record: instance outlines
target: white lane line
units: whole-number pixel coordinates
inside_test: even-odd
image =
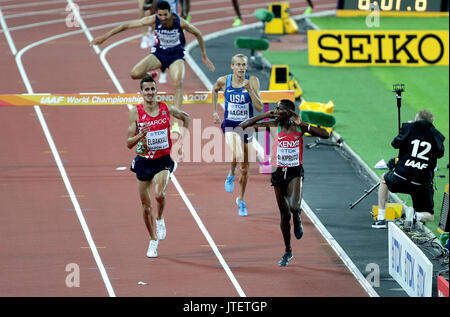
[[[40,1],[32,3],[27,3],[17,4],[2,6],[3,9],[11,9],[24,8],[28,9],[31,7],[35,6],[48,5],[52,4],[65,3],[65,1],[63,0],[52,0],[50,1]],[[91,1],[89,0],[78,0],[79,2],[84,1]]]
[[[363,275],[356,266],[339,244],[329,232],[321,222],[306,202],[303,199],[301,206],[305,213],[311,221],[333,249],[357,280],[367,293],[372,297],[379,297],[379,296],[372,286]]]
[[[60,156],[41,110],[39,106],[34,106],[34,109],[38,118],[48,143],[65,186],[75,210],[83,231],[92,253],[105,285],[110,297],[115,297],[115,293],[113,289],[95,244],[83,214],[75,193],[66,172]],[[29,45],[21,50],[16,54],[15,59],[17,65],[23,81],[26,87],[28,94],[33,94],[34,92],[24,68],[21,59],[22,55],[28,50],[38,45],[39,44],[33,45]],[[7,30],[6,22],[4,29]]]
[[[78,10],[78,6],[74,4],[75,3],[71,0],[67,0],[67,2],[71,8],[73,13],[74,14],[76,19],[81,27],[86,36],[90,43],[93,39],[93,38],[89,30],[86,26],[83,19],[81,17]],[[100,50],[98,46],[94,45],[93,47],[94,51],[98,54],[100,53]]]
[[[316,216],[312,210],[304,200],[302,200],[302,206],[306,213],[318,230],[327,241],[336,253],[356,278],[357,280],[368,294],[373,297],[378,297],[377,293],[341,247],[338,243],[327,230]],[[195,61],[190,55],[190,51],[199,44],[196,40],[186,45],[186,60],[190,66],[203,83],[208,90],[211,90],[213,85]],[[255,23],[232,29],[228,29],[209,34],[203,38],[205,43],[210,40],[218,37],[251,28],[259,27],[261,23]],[[329,11],[319,12],[309,15],[309,17],[332,15],[336,12],[334,9]],[[298,18],[301,16],[296,16],[294,18]],[[258,143],[257,141],[252,143]]]
[[[195,210],[195,209],[189,200],[184,191],[178,182],[174,174],[170,174],[172,181],[179,193],[188,208],[190,212],[200,229],[207,240],[212,250],[218,259],[239,295],[239,296],[243,297],[247,297],[246,296],[239,283],[221,254],[217,246],[204,225],[202,221]]]
[[[66,19],[65,18],[63,19],[59,19],[49,20],[33,23],[18,26],[14,27],[10,27],[9,30],[11,32],[25,29],[38,27],[53,24],[62,23],[66,23]],[[115,15],[121,15],[128,14],[132,11],[134,12],[137,10],[131,10],[125,11],[121,10],[123,11],[110,11],[106,13],[98,13],[90,15],[85,17],[85,19],[90,18],[109,17]],[[115,22],[114,25],[118,25],[119,23],[123,23],[130,22],[133,20],[128,20],[130,21]],[[0,31],[1,34],[4,31]]]
[[[67,11],[64,10],[64,8],[58,8],[56,9],[41,10],[33,11],[28,11],[7,15],[4,17],[8,19],[10,18],[29,17],[27,16],[42,15],[52,14],[56,15],[65,14]],[[113,6],[119,6],[128,5],[131,3],[129,2],[120,1],[118,2],[89,5],[85,5],[81,8],[85,11],[89,9],[103,8]],[[137,11],[135,7],[134,12],[136,12]],[[39,6],[42,3],[38,3]]]
[[[12,27],[8,28],[10,32],[52,24],[61,23],[65,23],[65,19],[53,19],[55,20],[50,20]],[[134,9],[127,9],[125,10],[111,11],[99,13],[89,14],[84,15],[84,20],[106,16],[120,15],[129,14],[137,11]],[[214,22],[214,23],[234,20],[235,17],[231,16],[227,16],[229,17],[218,18],[210,20],[202,20],[194,23],[197,26],[207,24]],[[203,14],[207,13],[211,13],[219,11],[223,11],[222,7],[209,10],[205,10],[191,11],[191,15]],[[336,6],[332,4],[328,4],[326,5],[317,5],[315,9],[324,8],[330,8]],[[299,12],[303,11],[307,7],[302,7],[298,8],[292,8],[290,12]],[[243,18],[253,18],[254,14],[250,13],[243,16]],[[117,22],[116,24],[124,23],[134,21],[130,20],[128,21]],[[4,16],[5,19],[12,16]],[[82,9],[86,9],[84,5]],[[242,25],[247,27],[247,24]],[[211,0],[209,4],[213,3]],[[261,26],[261,22],[256,22],[260,24]],[[222,1],[215,1],[218,2],[224,2]],[[241,6],[242,9],[245,6]],[[0,33],[3,32],[1,29]]]
[[[214,253],[218,259],[239,295],[239,296],[243,297],[247,297],[246,296],[231,270],[221,254],[217,246],[201,220],[192,204],[184,192],[184,191],[173,173],[171,173],[170,177],[173,183],[200,229],[204,235]],[[124,93],[124,89],[115,75],[106,58],[106,53],[113,48],[141,36],[142,35],[138,34],[118,41],[111,44],[107,47],[103,49],[100,55],[100,59],[116,88],[120,93]],[[128,105],[129,110],[132,106]]]
[[[4,32],[5,37],[7,41],[11,51],[13,55],[15,55],[17,54],[17,50],[13,41],[10,35],[10,33],[5,20],[3,16],[2,10],[0,8],[0,23],[2,28]]]
[[[132,40],[140,38],[142,36],[141,34],[137,34],[123,39],[115,42],[111,44],[103,49],[100,55],[100,59],[103,65],[119,93],[125,93],[125,92],[114,72],[110,66],[106,58],[106,54],[113,48],[117,46],[125,43]],[[133,105],[128,105],[128,108],[131,109]]]

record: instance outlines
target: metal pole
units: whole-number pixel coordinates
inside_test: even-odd
[[[403,84],[395,84],[393,85],[393,89],[392,91],[396,93],[397,106],[398,110],[398,132],[400,132],[401,126],[401,110],[400,112],[401,106],[401,98],[402,92],[406,91],[405,90],[405,85]],[[378,187],[380,183],[378,181],[378,183],[368,190],[365,191],[365,194],[352,204],[352,203],[349,204],[350,208],[351,209],[355,207],[355,206],[372,192]]]

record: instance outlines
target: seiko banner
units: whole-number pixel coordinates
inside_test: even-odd
[[[353,67],[372,66],[410,66],[449,65],[449,31],[369,31],[335,30],[326,31],[322,30],[309,30],[308,35],[309,65],[317,66]]]

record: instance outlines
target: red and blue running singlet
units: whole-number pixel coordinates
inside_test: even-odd
[[[136,107],[138,111],[138,117],[137,127],[140,132],[144,125],[149,125],[149,132],[138,141],[136,149],[137,155],[149,159],[153,159],[164,156],[170,155],[172,143],[170,136],[170,114],[167,106],[165,103],[159,102],[159,114],[155,117],[150,116],[144,109],[142,104],[137,105]]]
[[[224,92],[225,103],[224,124],[226,126],[236,127],[239,123],[244,121],[249,118],[253,117],[253,106],[251,98],[249,93],[245,87],[235,88],[232,85],[232,73],[227,76],[225,91]],[[245,79],[249,80],[249,75],[245,74]]]
[[[181,27],[180,19],[178,15],[174,13],[172,13],[174,16],[174,22],[171,28],[167,28],[162,25],[157,15],[156,16],[156,21],[155,28],[154,32],[156,41],[155,40],[155,45],[152,49],[152,52],[158,50],[162,50],[169,53],[173,52],[178,51],[184,52],[184,47],[186,42],[183,29]]]
[[[302,160],[303,150],[303,133],[298,125],[295,132],[289,133],[281,132],[281,128],[278,124],[278,132],[273,144],[272,151],[271,165],[277,167],[294,167],[303,164]]]

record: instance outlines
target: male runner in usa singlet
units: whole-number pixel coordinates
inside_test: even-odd
[[[174,105],[179,109],[181,109],[183,98],[183,85],[185,72],[184,57],[184,50],[185,42],[184,31],[193,34],[198,41],[202,56],[202,60],[212,72],[215,68],[213,63],[208,59],[205,48],[203,38],[200,31],[196,27],[177,15],[176,13],[171,12],[171,8],[168,2],[164,1],[160,1],[157,5],[155,15],[147,16],[138,20],[123,24],[113,29],[102,36],[96,38],[91,42],[91,46],[101,44],[112,36],[125,30],[135,28],[150,27],[154,30],[155,36],[155,43],[150,54],[144,58],[134,66],[131,72],[132,79],[141,79],[148,72],[159,69],[163,71],[168,67],[170,76],[173,80],[175,85],[175,92]],[[175,122],[171,131],[180,134],[177,121]]]
[[[239,125],[243,129],[250,127],[259,128],[263,127],[276,129],[272,151],[271,165],[276,168],[271,177],[271,183],[274,188],[275,194],[281,217],[280,227],[282,232],[285,246],[285,252],[278,264],[280,266],[288,266],[289,262],[293,257],[291,244],[290,223],[292,213],[294,228],[294,234],[298,240],[303,236],[303,229],[300,216],[301,212],[301,207],[304,172],[302,159],[303,149],[303,136],[306,131],[312,135],[327,139],[329,135],[325,129],[313,126],[301,121],[300,117],[295,113],[295,105],[291,100],[283,99],[277,105],[276,109],[269,111],[264,114],[251,118]],[[272,118],[276,120],[257,123],[266,118]]]
[[[244,201],[244,196],[249,176],[249,143],[252,142],[252,135],[241,134],[238,125],[242,122],[253,116],[254,108],[258,111],[262,111],[263,105],[260,94],[260,86],[258,78],[247,74],[248,60],[246,56],[242,54],[238,54],[232,57],[231,66],[233,73],[218,78],[212,89],[213,121],[217,124],[221,123],[217,110],[218,92],[223,89],[225,100],[225,108],[224,119],[221,125],[227,143],[231,148],[233,155],[230,170],[225,182],[225,189],[228,193],[233,191],[236,168],[239,161],[240,164],[239,193],[236,202],[239,208],[238,213],[241,216],[247,216],[248,212],[246,203]]]
[[[131,149],[136,146],[136,156],[130,168],[136,174],[143,213],[144,222],[150,236],[150,241],[146,257],[157,257],[158,242],[166,237],[166,229],[163,214],[166,199],[165,195],[169,180],[170,173],[174,171],[175,164],[171,157],[170,119],[171,115],[183,122],[184,132],[189,128],[190,116],[185,112],[173,106],[169,106],[162,102],[156,101],[157,90],[156,83],[151,75],[147,75],[140,81],[140,87],[144,102],[132,108],[129,113],[129,122],[127,138],[127,147]],[[154,191],[157,204],[156,231],[155,229],[150,193],[153,183],[155,186]]]

